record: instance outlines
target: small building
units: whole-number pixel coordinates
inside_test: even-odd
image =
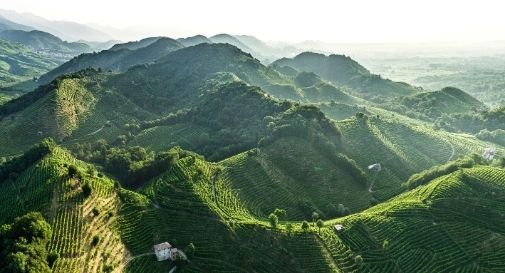
[[[380,163],[376,163],[368,166],[368,170],[375,172],[377,172],[381,171],[382,167],[381,169],[381,165]]]
[[[496,149],[491,147],[487,147],[489,148],[485,148],[483,154],[483,158],[487,161],[492,161],[496,153]]]
[[[164,242],[153,246],[154,250],[154,251],[158,261],[163,261],[169,259],[173,260],[172,258],[174,254],[173,255],[172,249],[176,249],[175,250],[177,253],[177,249],[172,247],[168,242]]]
[[[334,229],[338,232],[342,231],[344,228],[342,224],[336,224],[335,226],[334,224]]]

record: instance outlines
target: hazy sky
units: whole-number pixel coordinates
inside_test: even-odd
[[[481,0],[477,1],[429,0],[350,0],[343,1],[319,0],[302,1],[246,0],[176,0],[86,0],[82,1],[62,0],[1,0],[0,8],[32,13],[54,20],[67,20],[85,23],[94,23],[121,28],[138,27],[143,35],[165,35],[174,37],[187,36],[198,34],[211,35],[219,33],[250,34],[266,40],[284,40],[289,41],[318,40],[332,42],[417,42],[505,40],[505,4],[500,1]]]

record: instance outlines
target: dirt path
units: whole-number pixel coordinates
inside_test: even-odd
[[[98,133],[104,129],[105,127],[105,125],[101,127],[97,130],[93,132],[86,135],[87,136],[93,135]]]

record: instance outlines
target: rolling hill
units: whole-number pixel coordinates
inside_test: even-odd
[[[21,13],[10,10],[0,9],[0,15],[13,22],[27,26],[33,29],[37,29],[51,34],[60,37],[64,40],[69,41],[85,40],[90,41],[103,41],[112,40],[111,36],[88,25],[65,21],[54,21],[29,13]]]
[[[455,98],[453,104],[433,104],[444,111],[459,115],[459,111],[479,104],[458,89],[450,88],[433,93],[422,93],[402,84],[380,79],[372,85],[361,85],[374,75],[348,57],[316,55],[309,53],[268,66],[233,45],[221,43],[205,43],[184,47],[181,42],[164,37],[124,44],[99,53],[81,55],[46,75],[47,84],[0,106],[0,192],[5,193],[0,200],[0,224],[14,224],[31,211],[40,211],[53,232],[45,250],[52,254],[52,272],[166,272],[176,265],[181,272],[477,272],[500,272],[504,267],[502,260],[504,179],[503,160],[499,158],[505,149],[470,135],[447,132],[420,120],[387,110],[383,106],[366,100],[372,92],[385,92],[389,100],[404,94],[431,102]],[[188,253],[190,263],[156,262],[152,246],[165,240]],[[483,148],[497,147],[497,160],[484,162],[481,155]],[[86,68],[89,64],[110,65],[105,69]],[[380,169],[369,168],[378,162]],[[500,111],[492,117],[502,118]],[[421,103],[409,107],[423,107]]]
[[[386,99],[414,94],[420,91],[405,83],[395,82],[385,79],[378,75],[371,74],[368,70],[349,57],[341,55],[334,55],[326,56],[322,54],[308,52],[304,52],[293,58],[283,58],[276,61],[272,64],[275,67],[289,66],[299,71],[312,72],[318,75],[323,79],[332,83],[349,87],[354,91],[353,94],[370,100],[379,102]]]
[[[503,228],[505,224],[503,207],[504,184],[505,171],[501,169],[483,166],[460,170],[435,179],[429,183],[361,213],[326,223],[328,227],[321,232],[321,237],[331,253],[338,266],[346,271],[361,272],[497,272],[502,271],[505,265],[502,258],[505,254],[504,250],[501,246],[504,238]],[[343,231],[334,232],[333,225],[337,223],[343,225]],[[357,264],[356,254],[363,258]]]
[[[47,248],[58,255],[53,267],[54,272],[164,272],[174,266],[168,262],[156,262],[151,249],[153,244],[166,240],[190,254],[191,262],[183,268],[185,272],[247,272],[254,269],[263,272],[410,272],[436,271],[441,272],[487,270],[498,271],[503,268],[501,243],[503,235],[503,201],[501,196],[505,194],[504,170],[486,165],[460,169],[359,213],[327,221],[321,230],[311,224],[306,228],[301,228],[301,222],[281,220],[275,228],[270,227],[265,216],[256,214],[249,197],[265,194],[266,188],[258,188],[256,182],[265,181],[258,176],[242,181],[244,166],[254,164],[279,168],[265,171],[266,175],[279,172],[291,162],[268,164],[261,163],[279,152],[267,147],[257,154],[241,154],[217,164],[204,161],[197,155],[176,149],[177,159],[168,171],[149,181],[135,191],[122,188],[94,166],[74,159],[67,151],[46,140],[21,157],[0,165],[3,175],[8,168],[17,170],[16,175],[0,176],[0,187],[8,198],[0,199],[2,223],[9,223],[16,217],[32,210],[40,211],[51,226],[53,234]],[[259,197],[262,202],[255,205],[263,206],[277,201]],[[342,231],[334,231],[335,223],[343,226]],[[289,202],[289,195],[281,194],[283,202]],[[313,185],[305,190],[304,196],[311,193],[306,190],[318,188]],[[189,244],[196,246],[194,252],[188,249]],[[70,172],[70,166],[75,166],[75,174]],[[263,182],[272,186],[278,182]],[[243,182],[240,190],[234,187]],[[411,259],[413,255],[424,259]]]
[[[110,49],[95,53],[82,54],[65,63],[40,77],[40,83],[48,83],[60,75],[72,73],[89,67],[100,68],[106,70],[125,71],[130,67],[139,64],[143,64],[150,63],[160,58],[173,51],[183,47],[180,43],[169,38],[161,38],[158,37],[150,39],[148,38],[141,41],[115,45]]]
[[[87,44],[63,41],[59,38],[49,33],[36,30],[29,31],[17,30],[6,30],[1,32],[0,33],[0,39],[6,40],[11,42],[20,43],[31,48],[36,51],[44,52],[49,55],[63,54],[68,55],[77,55],[86,52],[90,52],[91,48]]]
[[[452,87],[447,87],[438,91],[418,93],[418,94],[403,97],[393,101],[391,108],[398,112],[416,116],[430,120],[433,120],[444,115],[471,113],[487,109],[486,105],[470,95],[459,89]]]
[[[193,36],[184,38],[178,38],[177,40],[186,47],[197,45],[203,43],[214,43],[210,39],[202,35],[195,35],[197,36]]]

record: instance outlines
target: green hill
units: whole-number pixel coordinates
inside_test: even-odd
[[[461,169],[362,212],[327,221],[321,230],[311,224],[306,230],[301,228],[301,223],[281,220],[275,228],[271,228],[262,209],[268,214],[267,206],[288,208],[288,218],[298,218],[296,211],[289,210],[290,199],[305,198],[313,194],[325,205],[337,194],[346,199],[346,190],[354,192],[353,188],[346,188],[344,181],[326,184],[322,192],[312,192],[321,184],[327,170],[338,171],[338,166],[320,159],[320,170],[298,169],[298,173],[306,173],[305,181],[314,181],[310,187],[291,183],[279,183],[282,176],[299,176],[291,165],[301,156],[292,152],[292,161],[274,158],[283,149],[300,146],[292,144],[297,138],[284,138],[254,153],[240,154],[217,164],[204,161],[195,154],[176,149],[177,159],[165,173],[145,183],[143,187],[134,191],[121,188],[114,179],[109,178],[94,166],[75,159],[66,151],[47,140],[32,149],[22,157],[0,164],[0,188],[7,198],[0,199],[0,223],[11,223],[13,219],[30,211],[40,211],[52,228],[53,234],[47,246],[47,251],[58,254],[52,272],[165,272],[174,266],[169,262],[156,262],[152,250],[152,244],[167,241],[188,253],[191,262],[183,268],[184,272],[250,272],[255,269],[265,272],[442,272],[486,270],[499,271],[505,266],[501,260],[504,220],[503,201],[501,195],[505,196],[505,170],[483,165]],[[322,155],[306,145],[299,153],[313,160]],[[343,224],[343,231],[335,232],[334,224]],[[255,169],[262,170],[253,176],[247,170]],[[297,187],[301,196],[289,195]],[[196,247],[193,254],[187,246],[191,244]]]
[[[32,210],[40,211],[51,226],[53,235],[47,246],[47,251],[58,254],[52,272],[165,272],[173,266],[168,262],[156,262],[152,250],[152,245],[164,241],[169,241],[175,246],[183,249],[191,243],[196,246],[196,251],[190,256],[191,262],[184,268],[184,272],[248,272],[253,269],[267,272],[335,272],[334,268],[324,247],[314,234],[297,232],[289,235],[282,231],[269,229],[264,221],[252,218],[246,209],[239,204],[235,193],[231,191],[221,182],[211,180],[217,170],[216,167],[192,155],[181,151],[178,162],[167,172],[151,182],[137,193],[114,186],[114,181],[97,172],[94,167],[74,159],[65,151],[47,141],[35,151],[44,151],[36,161],[25,161],[23,169],[19,169],[18,175],[0,181],[2,192],[10,195],[0,200],[2,223],[9,223],[17,216]],[[76,167],[75,174],[70,174],[71,165]]]
[[[2,194],[0,201],[0,224],[10,223],[16,217],[31,211],[40,211],[52,228],[52,235],[46,247],[48,253],[57,253],[58,257],[54,263],[52,272],[83,272],[84,267],[89,272],[103,272],[108,266],[120,273],[124,266],[124,260],[129,254],[121,240],[120,233],[118,227],[117,213],[120,202],[112,180],[95,174],[89,174],[87,170],[94,170],[93,166],[77,161],[66,152],[57,147],[51,141],[46,141],[38,147],[32,149],[31,155],[26,155],[16,162],[16,173],[11,173],[8,179],[0,178],[0,186]],[[76,165],[79,175],[71,178],[68,174],[69,165]],[[83,190],[88,184],[92,190],[89,196],[83,195]],[[0,164],[0,169],[5,172],[5,164]],[[38,155],[38,159],[34,161],[34,152]]]
[[[149,37],[136,41],[132,41],[124,43],[119,43],[112,46],[109,50],[110,50],[114,51],[123,49],[136,50],[150,45],[158,40],[164,37]]]
[[[435,119],[440,117],[443,115],[448,115],[464,113],[472,113],[483,109],[487,109],[487,106],[483,103],[461,90],[453,87],[447,87],[438,91],[430,92],[425,92],[400,98],[396,100],[392,103],[392,109],[399,112],[407,114],[411,116],[421,116],[421,118],[430,119]]]
[[[375,101],[379,101],[390,99],[396,97],[409,95],[417,93],[417,89],[404,83],[396,82],[387,79],[383,79],[381,76],[372,74],[365,68],[349,57],[342,55],[332,55],[326,56],[322,54],[308,52],[304,52],[293,58],[283,58],[278,60],[273,63],[274,66],[289,66],[299,71],[312,72],[318,75],[323,79],[332,83],[349,87],[353,90],[355,95]]]
[[[438,178],[426,185],[401,195],[389,201],[358,214],[334,221],[329,221],[321,236],[325,244],[331,252],[334,260],[340,268],[348,272],[501,272],[505,266],[503,258],[505,253],[501,245],[505,236],[503,231],[505,227],[503,197],[505,193],[505,170],[484,166],[461,170]],[[344,225],[341,232],[334,232],[333,225],[337,223]],[[362,259],[362,265],[356,264],[358,254]]]
[[[167,54],[183,47],[180,43],[169,38],[159,38],[144,46],[143,40],[134,44],[122,44],[116,48],[114,47],[109,50],[105,50],[97,53],[93,53],[83,54],[78,56],[49,72],[43,75],[40,79],[40,83],[47,83],[61,75],[76,72],[83,69],[91,67],[117,71],[125,71],[130,67],[134,65],[141,64],[150,63]]]
[[[7,30],[0,32],[0,38],[11,42],[20,43],[29,47],[37,51],[47,52],[47,54],[66,54],[75,55],[86,52],[90,52],[91,48],[87,44],[81,43],[70,42],[63,41],[59,38],[49,33],[41,31],[35,30],[30,31],[16,30]]]
[[[210,39],[202,35],[195,35],[197,36],[193,36],[184,38],[178,38],[177,41],[178,41],[186,47],[188,47],[196,45],[203,43],[213,43]]]
[[[214,43],[220,43],[229,44],[234,46],[245,52],[256,56],[255,54],[256,52],[251,49],[248,45],[242,42],[238,39],[232,35],[226,34],[222,33],[224,34],[218,34],[208,38],[208,39]]]

